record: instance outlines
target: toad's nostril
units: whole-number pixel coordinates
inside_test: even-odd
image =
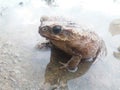
[[[62,26],[57,25],[52,28],[53,32],[53,33],[57,34],[60,33],[62,28],[60,27]]]

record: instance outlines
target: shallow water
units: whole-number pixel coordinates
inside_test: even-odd
[[[119,58],[115,58],[113,55],[113,51],[118,52],[117,49],[120,45],[120,34],[114,31],[114,26],[112,32],[109,30],[112,22],[117,19],[120,19],[120,15],[119,11],[120,7],[120,1],[118,0],[115,1],[111,0],[91,0],[91,2],[88,0],[70,0],[72,1],[56,0],[54,3],[54,0],[40,0],[11,0],[10,2],[7,0],[0,0],[0,41],[1,47],[3,47],[6,42],[12,43],[15,48],[11,48],[11,47],[8,43],[6,49],[6,54],[3,53],[4,57],[0,56],[0,76],[2,76],[0,79],[0,84],[1,90],[89,90],[120,90],[120,62]],[[97,62],[92,64],[91,62],[87,63],[83,63],[79,66],[79,70],[75,73],[71,73],[63,70],[63,72],[57,68],[60,66],[56,61],[50,61],[57,59],[61,59],[60,55],[55,54],[55,57],[50,51],[41,51],[37,48],[37,44],[45,41],[38,33],[38,27],[40,23],[40,17],[43,15],[47,15],[52,16],[58,16],[69,17],[76,21],[77,21],[83,24],[87,24],[94,28],[94,31],[100,35],[103,39],[105,41],[108,52],[107,57]],[[12,71],[14,68],[16,73],[18,71],[22,73],[17,73],[13,75],[11,82],[9,78],[11,74],[10,70]],[[17,54],[21,54],[17,57],[11,58],[13,54]],[[10,61],[14,60],[14,58],[16,63],[11,63]],[[5,49],[1,48],[1,54]],[[12,54],[8,54],[10,48]],[[18,60],[17,62],[18,58],[22,58],[20,62]],[[5,81],[4,76],[8,77]],[[15,65],[19,67],[10,67]],[[1,63],[6,63],[5,66]],[[114,36],[111,35],[115,32]],[[53,50],[53,53],[57,52]],[[64,56],[63,59],[67,59]],[[3,74],[1,73],[6,72]],[[3,72],[2,70],[3,67]]]

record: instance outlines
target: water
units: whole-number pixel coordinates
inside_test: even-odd
[[[11,43],[10,45],[7,43],[6,49],[0,48],[1,52],[6,50],[6,54],[0,57],[0,77],[1,75],[0,82],[1,90],[58,90],[113,90],[120,90],[120,63],[119,58],[115,58],[113,55],[113,51],[118,52],[117,49],[120,45],[120,34],[113,29],[109,31],[111,23],[115,20],[118,20],[120,17],[120,0],[90,0],[92,1],[86,0],[48,0],[8,0],[0,0],[0,40],[1,48],[7,42]],[[48,51],[40,51],[37,47],[36,49],[37,44],[45,41],[38,33],[38,27],[40,24],[40,18],[42,15],[57,16],[69,17],[76,21],[80,22],[80,23],[89,25],[94,27],[94,31],[100,35],[104,40],[107,46],[108,54],[105,59],[101,60],[94,64],[90,63],[84,63],[80,65],[80,70],[75,73],[71,73],[64,71],[58,70],[59,64],[55,61],[51,61],[50,58],[55,57],[53,60],[57,57],[58,59],[63,57],[55,56],[50,56],[51,54],[50,50]],[[120,31],[119,26],[116,30]],[[8,77],[5,81],[4,76]],[[11,44],[13,43],[13,48],[11,48]],[[13,71],[12,76],[11,75],[11,71]],[[19,54],[16,58],[16,54]],[[1,64],[1,62],[7,64]],[[19,75],[18,72],[22,72]],[[12,59],[11,57],[15,55]],[[118,22],[118,26],[120,25]],[[19,63],[20,57],[21,59]],[[10,61],[16,62],[14,63]],[[11,50],[11,52],[8,51]],[[67,58],[62,58],[65,59]],[[16,67],[11,67],[14,66]],[[2,70],[3,67],[3,72]]]

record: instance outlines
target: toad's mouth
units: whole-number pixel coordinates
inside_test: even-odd
[[[52,35],[53,36],[45,34],[44,34],[40,35],[45,38],[47,40],[58,40],[56,41],[61,40],[60,36]]]

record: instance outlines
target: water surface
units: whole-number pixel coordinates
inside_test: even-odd
[[[110,31],[111,23],[115,20],[120,20],[120,1],[118,0],[115,1],[111,0],[70,0],[41,0],[0,0],[0,43],[2,48],[0,48],[1,52],[0,63],[0,77],[1,75],[0,82],[1,90],[89,90],[120,90],[120,59],[113,57],[113,52],[118,52],[117,48],[120,46],[120,36],[119,31],[114,32],[114,26],[112,32]],[[102,37],[106,44],[107,49],[108,53],[107,57],[101,60],[99,60],[95,63],[89,62],[84,62],[80,64],[79,69],[76,73],[71,73],[64,70],[60,70],[57,68],[61,65],[56,61],[60,59],[66,59],[70,57],[64,57],[63,55],[59,55],[59,52],[53,51],[51,54],[51,50],[47,51],[40,51],[37,47],[36,49],[37,44],[46,41],[38,33],[38,27],[40,24],[40,17],[43,15],[54,16],[58,16],[69,17],[76,21],[81,22],[79,23],[90,25],[88,26],[94,27],[94,31],[100,36]],[[2,52],[6,50],[5,54]],[[114,36],[111,34],[115,33]],[[56,52],[55,56],[53,54]],[[19,63],[19,58],[21,59]],[[18,54],[16,57],[16,53]]]

